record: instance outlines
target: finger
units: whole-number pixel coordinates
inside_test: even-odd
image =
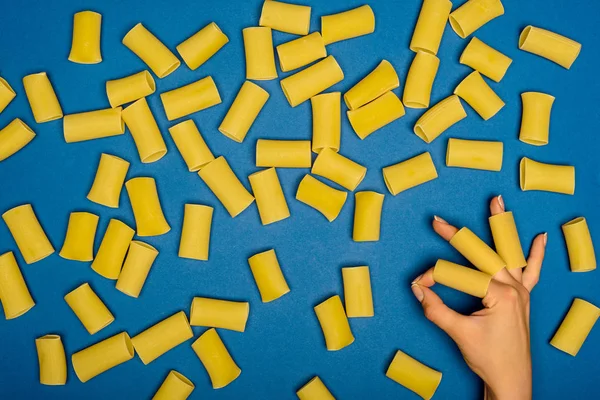
[[[461,333],[465,331],[464,326],[467,322],[467,318],[446,306],[440,298],[429,288],[415,283],[411,288],[415,296],[421,303],[426,318],[432,322],[447,333],[453,340],[458,341],[460,337]]]
[[[530,292],[531,292],[538,282],[545,254],[545,250],[547,242],[547,233],[538,235],[534,240],[530,252],[527,265],[523,272],[522,282],[524,287]]]
[[[424,273],[416,278],[415,279],[412,283],[413,285],[418,283],[420,286],[431,287],[436,284],[433,278],[433,276],[434,266]]]
[[[450,241],[454,235],[458,232],[457,228],[449,224],[444,220],[438,216],[434,216],[434,219],[432,224],[434,231],[440,235],[443,238],[448,241]]]
[[[492,216],[503,213],[507,210],[506,209],[503,197],[500,195],[491,200],[490,205],[490,212]],[[519,267],[514,269],[508,270],[508,272],[517,282],[522,283],[522,271]]]

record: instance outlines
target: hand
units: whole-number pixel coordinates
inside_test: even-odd
[[[483,299],[483,309],[467,316],[458,313],[446,306],[440,298],[430,289],[434,284],[432,268],[416,279],[412,285],[413,293],[421,303],[426,317],[443,330],[455,341],[468,365],[485,382],[485,400],[523,400],[532,398],[532,381],[529,320],[530,312],[530,293],[539,280],[548,234],[540,234],[534,239],[527,265],[524,269],[500,270],[492,279],[487,294]],[[439,217],[434,217],[433,228],[440,236],[449,241],[458,230]],[[491,214],[495,215],[505,211],[503,198],[499,196],[492,200],[490,206]]]

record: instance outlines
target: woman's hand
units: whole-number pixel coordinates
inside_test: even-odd
[[[413,293],[421,303],[426,317],[443,330],[455,341],[468,365],[485,382],[485,398],[489,400],[517,400],[532,399],[532,383],[529,318],[530,312],[530,293],[539,280],[548,234],[542,234],[535,237],[526,268],[509,270],[502,269],[493,277],[487,294],[483,300],[484,309],[467,316],[458,313],[446,306],[440,298],[430,289],[435,283],[433,279],[433,268],[416,278],[412,285]],[[434,217],[433,228],[440,236],[449,241],[458,230],[439,217]],[[490,208],[492,216],[505,211],[502,197],[498,196],[491,201]]]

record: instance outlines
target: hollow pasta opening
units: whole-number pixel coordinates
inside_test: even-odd
[[[15,91],[12,88],[5,79],[4,79],[0,77],[0,84],[7,90],[14,95],[16,95]]]
[[[583,217],[578,217],[564,224],[565,226],[569,226],[578,224],[582,222],[585,222],[585,218]]]
[[[135,243],[141,247],[142,247],[149,250],[156,251],[157,251],[156,248],[155,248],[149,244],[141,241],[132,241],[132,243]]]
[[[135,350],[134,352],[134,347],[130,337],[127,333],[128,332],[123,332],[122,334],[125,342],[126,348],[128,352],[128,354],[132,357],[134,356]]]
[[[521,138],[521,142],[522,141],[525,143],[536,146],[542,146],[548,144],[548,141],[546,140],[540,140],[531,138]]]
[[[391,183],[388,179],[388,177],[386,173],[384,173],[384,181],[387,188],[390,193],[395,196],[396,195],[393,190]]]
[[[154,92],[156,88],[155,82],[153,78],[150,73],[149,73],[146,69],[143,74],[147,84],[151,89],[153,93]]]
[[[193,383],[186,377],[180,373],[174,370],[172,370],[171,373],[178,379],[185,384],[192,388],[194,388],[195,387]]]
[[[48,334],[44,336],[39,339],[56,340],[60,340],[60,336],[58,335],[52,334]]]
[[[416,125],[414,129],[414,133],[420,138],[427,143],[430,143],[430,141],[425,131],[420,125]]]
[[[28,132],[34,135],[35,135],[34,131],[22,121],[20,119],[16,119],[16,123],[18,124],[24,129]]]
[[[168,68],[161,73],[156,75],[160,78],[163,78],[167,76],[177,69],[180,65],[182,63],[178,60],[174,62],[168,67]]]
[[[429,105],[421,102],[413,101],[405,101],[404,104],[406,107],[411,108],[418,109],[427,108],[428,106]]]
[[[462,38],[464,39],[466,36],[460,24],[455,18],[455,17],[451,15],[450,14],[449,19],[451,26],[456,33]]]
[[[527,40],[530,33],[532,29],[532,26],[527,26],[523,31],[520,36],[519,39],[519,49],[522,49],[524,45]]]
[[[32,308],[33,308],[35,304],[33,304],[29,306],[10,316],[9,317],[7,314],[6,319],[13,319],[21,316],[27,312]]]
[[[294,107],[294,105],[292,102],[290,97],[286,86],[284,81],[281,81],[281,87],[284,94],[286,98],[292,107]]]
[[[167,152],[167,150],[161,150],[156,152],[155,152],[148,156],[143,159],[142,160],[143,163],[151,163],[157,161],[163,157]]]
[[[524,157],[520,164],[520,189],[524,191],[526,187],[526,179],[527,163],[528,159]]]

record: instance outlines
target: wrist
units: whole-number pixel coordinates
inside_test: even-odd
[[[519,384],[508,385],[504,386],[497,386],[493,387],[485,383],[485,393],[484,400],[532,400],[531,382],[523,382]]]

